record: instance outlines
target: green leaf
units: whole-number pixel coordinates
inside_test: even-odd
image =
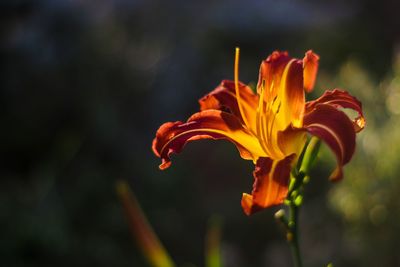
[[[221,245],[220,247],[221,239],[221,219],[218,217],[212,217],[209,222],[208,231],[206,237],[205,257],[206,263],[206,267],[222,267],[221,252]]]
[[[175,265],[152,228],[142,210],[139,203],[126,182],[121,180],[116,183],[116,192],[120,199],[122,205],[133,237],[136,241],[138,246],[146,258],[150,266],[155,267],[174,267]]]

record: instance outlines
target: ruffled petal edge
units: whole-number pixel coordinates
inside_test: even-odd
[[[184,123],[179,121],[175,122],[169,122],[165,123],[159,128],[153,141],[152,147],[154,154],[162,159],[160,169],[167,169],[171,164],[170,156],[174,153],[180,153],[184,146],[190,141],[202,139],[225,139],[234,143],[238,149],[242,158],[247,159],[256,160],[261,156],[265,155],[256,137],[251,134],[242,124],[239,118],[229,113],[217,110],[206,110],[194,114]]]
[[[356,132],[360,132],[365,126],[365,119],[362,110],[362,103],[358,99],[351,95],[347,92],[343,90],[337,89],[329,90],[325,92],[322,96],[315,100],[306,103],[305,114],[312,112],[317,104],[325,104],[330,105],[336,108],[348,108],[353,110],[357,112],[358,116],[353,120],[353,125]]]
[[[282,204],[287,195],[290,177],[290,174],[296,154],[292,154],[281,160],[273,160],[266,157],[262,157],[258,159],[253,173],[254,179],[253,189],[251,194],[243,193],[241,204],[246,215],[250,215],[263,209],[276,205]]]
[[[349,162],[353,155],[355,150],[355,141],[356,133],[352,122],[345,113],[328,104],[316,104],[314,108],[311,112],[307,113],[304,119],[304,128],[311,134],[323,140],[330,148],[334,153],[337,159],[337,166],[334,172],[331,174],[330,179],[334,181],[339,180],[343,177],[343,165]]]

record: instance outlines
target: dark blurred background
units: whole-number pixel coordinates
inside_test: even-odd
[[[221,141],[204,141],[190,144],[167,171],[158,171],[159,160],[151,153],[151,143],[157,129],[165,121],[184,120],[198,109],[197,100],[227,78],[232,80],[234,47],[241,47],[240,79],[248,84],[257,82],[259,63],[275,49],[288,50],[292,56],[303,57],[305,50],[312,49],[321,56],[317,88],[308,98],[317,98],[324,90],[339,87],[347,90],[362,100],[367,118],[367,128],[358,137],[357,153],[345,171],[345,180],[336,184],[329,183],[327,178],[335,163],[333,156],[325,147],[307,190],[301,220],[301,240],[306,266],[324,266],[331,261],[337,266],[399,266],[400,204],[397,197],[400,193],[400,66],[398,1],[340,1],[238,1],[158,1],[130,0],[99,1],[69,0],[10,0],[1,2],[0,51],[1,55],[0,90],[1,145],[0,194],[0,266],[148,266],[131,237],[115,189],[115,180],[123,178],[129,182],[155,230],[178,266],[204,266],[204,242],[208,219],[217,214],[223,219],[222,250],[225,267],[266,266],[292,266],[290,255],[282,230],[273,219],[276,207],[248,218],[243,214],[240,204],[241,192],[251,192],[253,163],[241,160],[234,145]]]

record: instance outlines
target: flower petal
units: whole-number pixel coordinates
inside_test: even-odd
[[[355,150],[355,131],[352,123],[345,113],[328,104],[316,104],[313,110],[305,115],[304,122],[304,126],[309,133],[325,141],[327,144],[335,154],[337,159],[337,167],[330,177],[331,180],[339,180],[343,177],[342,166],[349,162]]]
[[[199,100],[200,110],[215,109],[229,112],[241,119],[241,120],[244,125],[244,121],[241,115],[236,97],[235,86],[234,82],[229,80],[225,80],[210,93],[205,96]],[[242,107],[245,114],[244,115],[249,123],[249,127],[254,133],[256,129],[255,120],[256,122],[256,111],[258,103],[258,96],[253,93],[252,89],[243,83],[239,82],[239,87],[241,102]]]
[[[187,142],[202,139],[226,139],[236,144],[242,158],[256,161],[258,157],[265,155],[256,137],[251,134],[241,123],[237,117],[229,113],[216,110],[205,110],[191,116],[186,123],[178,121],[165,123],[159,128],[153,141],[152,149],[155,154],[162,159],[162,163],[159,169],[165,169],[171,165],[170,156],[173,153],[179,153]]]
[[[306,113],[310,112],[314,109],[316,105],[321,103],[330,105],[336,108],[349,108],[354,110],[358,113],[358,117],[354,119],[353,123],[355,131],[358,132],[364,128],[365,124],[365,119],[362,110],[362,105],[360,101],[356,98],[352,96],[347,92],[339,89],[336,89],[332,91],[326,91],[322,96],[315,100],[306,103]]]
[[[253,186],[252,194],[243,193],[241,204],[244,211],[247,215],[250,215],[265,208],[283,203],[283,202],[287,195],[290,176],[291,169],[293,161],[296,155],[292,154],[281,160],[274,161],[270,158],[262,157],[257,160],[255,171],[253,173],[255,180]]]
[[[292,126],[294,125],[290,125],[283,131],[278,132],[278,145],[280,149],[283,153],[285,155],[295,154],[299,155],[301,152],[307,140],[306,131],[304,128],[296,128]]]
[[[268,102],[272,102],[277,93],[281,80],[282,75],[286,66],[291,59],[287,52],[274,51],[268,58],[261,63],[259,73],[259,78],[257,86],[257,90],[258,94],[264,96],[264,101],[268,103]],[[267,93],[262,94],[263,89]]]
[[[315,82],[318,69],[318,65],[319,57],[318,55],[312,52],[312,50],[308,50],[310,51],[307,51],[303,60],[303,66],[304,72],[303,70],[304,84],[304,88],[306,92],[311,92],[314,87]]]
[[[299,60],[293,60],[288,65],[283,75],[282,79],[280,92],[278,93],[278,97],[277,101],[281,101],[280,113],[276,116],[282,116],[282,118],[277,120],[283,123],[281,130],[285,129],[285,128],[291,124],[295,127],[302,127],[302,120],[304,113],[305,100],[305,96],[303,86],[303,71],[302,62]]]
[[[264,148],[274,160],[281,159],[286,155],[280,149],[278,143],[278,133],[285,130],[290,124],[297,128],[301,128],[304,111],[305,101],[303,82],[303,64],[301,60],[290,58],[286,52],[275,52],[264,61],[263,61],[260,68],[260,73],[258,85],[258,90],[260,98],[257,116],[257,134]]]
[[[310,51],[306,55],[305,59],[307,64],[300,60],[289,57],[288,53],[275,51],[267,59],[263,61],[260,67],[258,86],[258,92],[264,99],[264,103],[269,104],[269,108],[274,113],[279,113],[278,116],[282,118],[276,118],[276,123],[280,124],[276,130],[284,130],[291,122],[296,127],[301,127],[305,102],[304,95],[303,64],[309,73],[312,69],[316,69],[315,64],[316,58],[317,56]]]

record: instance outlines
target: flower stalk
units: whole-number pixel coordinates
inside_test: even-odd
[[[288,225],[290,230],[287,234],[286,237],[291,249],[293,259],[295,267],[302,267],[302,259],[300,251],[298,235],[298,218],[299,206],[298,206],[292,201],[290,202],[289,211],[289,225]]]
[[[303,200],[304,185],[308,183],[309,179],[309,172],[317,157],[320,145],[320,139],[313,137],[306,145],[300,157],[299,162],[292,172],[292,177],[287,198],[284,203],[288,206],[289,214],[287,218],[283,209],[279,210],[275,215],[275,218],[284,225],[286,232],[286,239],[290,247],[295,267],[301,267],[303,266],[299,242],[299,213]]]

